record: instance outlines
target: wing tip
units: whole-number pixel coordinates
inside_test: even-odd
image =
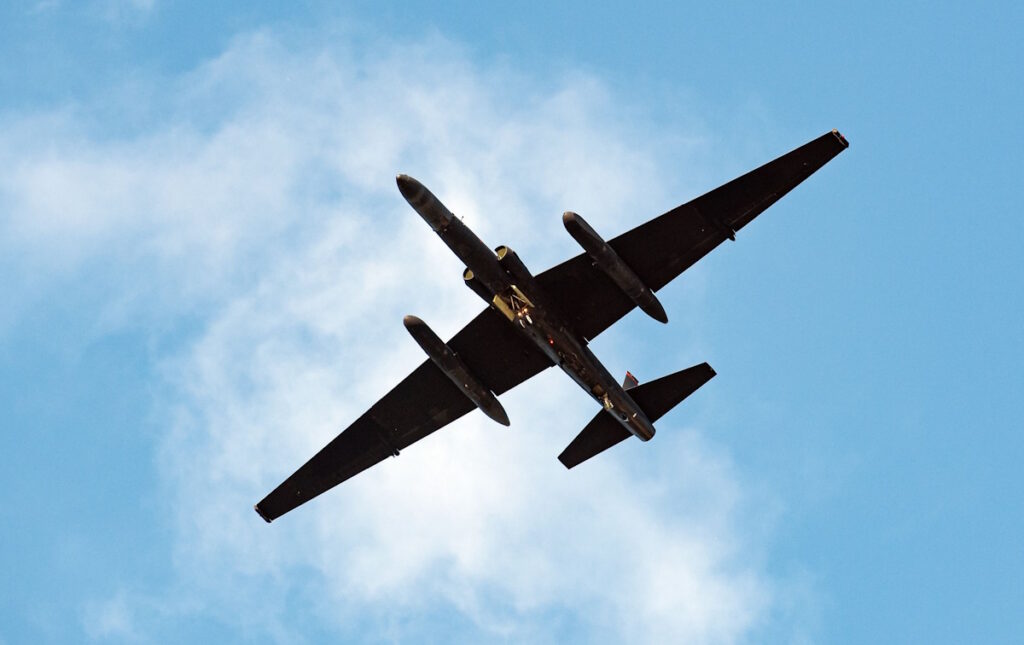
[[[272,522],[272,518],[268,517],[263,511],[257,503],[253,508],[265,522],[269,524]]]
[[[569,446],[558,456],[558,459],[568,471],[582,463],[586,459],[578,459],[578,455],[575,459],[569,455]]]
[[[831,134],[837,139],[844,149],[849,147],[849,144],[846,138],[836,129],[832,129]]]

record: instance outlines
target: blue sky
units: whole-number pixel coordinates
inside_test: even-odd
[[[803,642],[1018,642],[1024,630],[1021,377],[1024,278],[1020,267],[1024,65],[1019,4],[761,3],[708,7],[524,3],[499,7],[422,3],[220,3],[52,0],[0,6],[0,395],[6,528],[0,532],[0,642],[356,641]],[[501,397],[513,424],[504,430],[476,413],[268,527],[250,506],[423,359],[399,321],[414,312],[447,337],[481,307],[459,278],[462,267],[403,202],[392,181],[398,171],[421,178],[490,244],[508,243],[537,272],[579,251],[560,223],[561,211],[575,209],[610,237],[835,127],[850,138],[848,150],[660,294],[671,322],[663,327],[635,312],[592,344],[614,374],[629,369],[644,381],[706,359],[719,376],[661,422],[653,443],[628,443],[567,474],[554,458],[594,413],[592,401],[554,370]]]

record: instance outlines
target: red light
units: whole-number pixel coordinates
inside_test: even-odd
[[[554,342],[553,338],[548,337],[550,338],[548,339],[549,345],[554,346]]]

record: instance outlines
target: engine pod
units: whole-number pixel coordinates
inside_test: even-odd
[[[467,267],[463,272],[464,283],[475,293],[489,303],[493,297],[493,296],[485,285],[476,276],[472,270]]]
[[[495,396],[469,369],[457,354],[432,331],[427,324],[416,316],[409,315],[404,317],[403,322],[410,334],[433,362],[473,404],[491,419],[505,426],[511,425],[507,414]]]
[[[667,323],[667,314],[653,292],[620,257],[612,247],[579,215],[570,211],[563,213],[563,223],[568,232],[580,245],[591,258],[597,267],[608,276],[621,291],[644,312],[657,321]]]

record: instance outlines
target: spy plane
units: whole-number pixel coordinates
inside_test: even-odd
[[[446,343],[416,316],[405,316],[404,325],[429,358],[254,507],[268,523],[476,409],[501,425],[509,425],[509,418],[497,396],[555,364],[601,406],[596,415],[557,458],[570,469],[632,436],[646,442],[656,434],[653,423],[716,375],[706,362],[640,385],[629,372],[621,385],[589,349],[588,342],[636,307],[663,324],[668,318],[655,293],[725,240],[735,240],[737,231],[849,146],[845,138],[835,129],[699,197],[607,241],[577,213],[564,212],[562,223],[584,252],[535,276],[509,246],[499,246],[493,252],[427,188],[408,175],[397,175],[398,188],[405,200],[465,264],[464,283],[489,305]]]

